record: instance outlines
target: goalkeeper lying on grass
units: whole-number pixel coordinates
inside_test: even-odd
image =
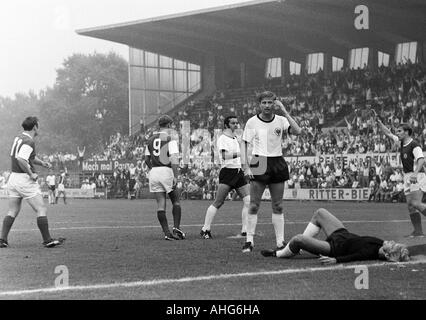
[[[283,249],[279,250],[264,250],[260,253],[266,257],[271,256],[281,258],[289,258],[293,257],[303,250],[316,255],[320,255],[319,261],[323,264],[331,264],[355,261],[368,260],[385,260],[395,262],[410,261],[409,252],[406,245],[389,241],[385,241],[374,237],[366,236],[361,236],[351,233],[344,227],[343,223],[339,220],[326,209],[321,208],[316,211],[303,234],[295,235]],[[326,240],[320,240],[315,238],[319,233],[322,228],[327,238]]]

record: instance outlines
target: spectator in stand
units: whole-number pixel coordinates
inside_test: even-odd
[[[380,184],[380,180],[379,176],[376,176],[374,180],[373,178],[370,182],[369,186],[370,190],[370,193],[368,201],[369,203],[371,200],[376,201],[377,197],[377,193],[379,189]]]
[[[391,202],[405,202],[405,196],[403,190],[404,192],[404,185],[402,181],[396,181],[398,182],[393,182],[393,186],[391,191],[390,194]]]
[[[78,165],[81,170],[82,168],[82,167],[84,159],[85,150],[86,150],[85,146],[82,147],[84,148],[80,150],[79,146],[78,148],[77,146],[78,158]]]
[[[378,191],[377,192],[377,196],[376,201],[386,202],[385,201],[389,199],[391,189],[390,188],[384,175],[381,178],[381,180]]]

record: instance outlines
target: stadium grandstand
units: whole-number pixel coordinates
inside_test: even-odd
[[[398,1],[373,0],[362,2],[367,14],[364,24],[357,29],[355,25],[357,16],[356,11],[359,1],[336,1],[289,0],[285,1],[253,1],[239,4],[107,26],[78,30],[79,34],[124,44],[130,47],[129,63],[130,81],[130,135],[139,127],[140,119],[146,125],[154,121],[158,114],[170,111],[189,99],[197,101],[212,95],[219,89],[261,87],[269,76],[272,83],[284,84],[294,74],[314,74],[321,70],[327,78],[335,71],[368,67],[374,69],[382,65],[404,62],[409,59],[413,62],[423,62],[425,46],[424,2],[420,0]]]

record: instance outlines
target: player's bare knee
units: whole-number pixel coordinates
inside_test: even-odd
[[[302,234],[299,234],[295,235],[292,239],[293,243],[297,245],[303,244],[304,240],[304,236]]]
[[[281,202],[277,203],[274,203],[272,206],[272,210],[274,214],[282,214],[283,210],[283,206]]]
[[[256,203],[250,203],[249,209],[249,213],[252,214],[257,214],[258,211],[260,207],[260,205]]]
[[[313,216],[311,220],[312,223],[317,224],[328,214],[327,210],[323,208],[320,208],[315,211]]]
[[[413,199],[410,199],[407,203],[409,212],[411,213],[415,213],[418,209],[419,205],[420,207],[420,202]]]
[[[243,205],[247,207],[251,206],[250,205],[250,196],[247,196],[243,198]]]
[[[36,210],[38,218],[39,217],[45,217],[47,215],[47,211],[46,207],[42,206],[40,207]]]
[[[408,205],[408,210],[409,214],[413,214],[417,212],[417,209],[411,205],[409,203]]]
[[[318,209],[314,212],[314,216],[319,217],[323,217],[325,214],[326,216],[327,210],[323,208],[320,208]]]
[[[9,216],[13,218],[16,218],[18,216],[19,212],[19,210],[9,210],[7,214],[7,216]]]
[[[223,200],[221,201],[216,200],[213,204],[213,206],[217,209],[219,209],[223,206],[224,202]]]

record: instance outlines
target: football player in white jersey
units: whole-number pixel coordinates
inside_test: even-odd
[[[282,148],[282,142],[283,134],[299,135],[303,131],[300,127],[287,111],[282,103],[278,100],[273,92],[265,91],[258,96],[261,112],[248,120],[245,126],[243,137],[245,144],[243,150],[243,158],[245,165],[246,174],[250,177],[250,204],[247,225],[247,235],[246,242],[243,247],[243,252],[252,252],[254,245],[254,236],[257,223],[257,214],[264,191],[267,185],[271,193],[272,215],[272,222],[275,232],[277,249],[284,248],[284,224],[283,205],[282,205],[285,181],[289,179],[289,172],[287,164],[283,157]],[[247,152],[249,143],[253,146],[252,156],[249,160]],[[284,116],[276,115],[274,111],[275,108],[280,108]]]
[[[56,178],[54,174],[52,169],[49,169],[49,174],[46,178],[46,184],[48,188],[48,194],[49,204],[55,204],[55,200],[56,184]]]
[[[400,145],[400,156],[403,167],[404,175],[404,192],[406,196],[409,214],[414,230],[408,237],[424,237],[420,213],[426,216],[426,204],[422,203],[423,193],[426,192],[426,177],[424,167],[425,161],[422,149],[419,143],[412,138],[413,130],[408,124],[401,123],[396,131],[396,136],[378,119],[378,124],[387,137],[393,140],[394,143]]]
[[[8,183],[9,209],[6,216],[3,221],[0,239],[0,248],[6,248],[9,246],[8,241],[8,235],[16,218],[20,211],[22,202],[24,198],[37,214],[37,225],[41,233],[43,240],[43,245],[48,248],[54,247],[63,244],[64,238],[54,239],[50,236],[46,211],[40,187],[37,182],[38,176],[34,169],[34,165],[42,166],[47,168],[51,167],[50,163],[43,161],[36,156],[35,145],[34,139],[38,134],[39,123],[37,117],[27,117],[22,124],[24,132],[17,136],[14,141],[10,152],[12,172],[9,178]]]
[[[58,178],[58,186],[55,200],[55,204],[59,203],[58,202],[58,200],[62,193],[63,197],[64,204],[67,204],[66,197],[65,181],[66,177],[66,171],[62,170],[60,170],[60,174]]]
[[[234,188],[243,201],[242,218],[242,230],[240,236],[246,237],[246,224],[248,211],[250,202],[249,185],[244,173],[242,169],[241,160],[240,144],[235,134],[235,131],[239,125],[237,117],[234,115],[224,118],[224,130],[222,135],[218,138],[217,145],[220,154],[221,164],[221,169],[219,175],[219,183],[215,201],[207,210],[204,225],[200,233],[201,238],[208,239],[212,238],[211,231],[211,225],[218,209],[223,205],[227,195]]]

